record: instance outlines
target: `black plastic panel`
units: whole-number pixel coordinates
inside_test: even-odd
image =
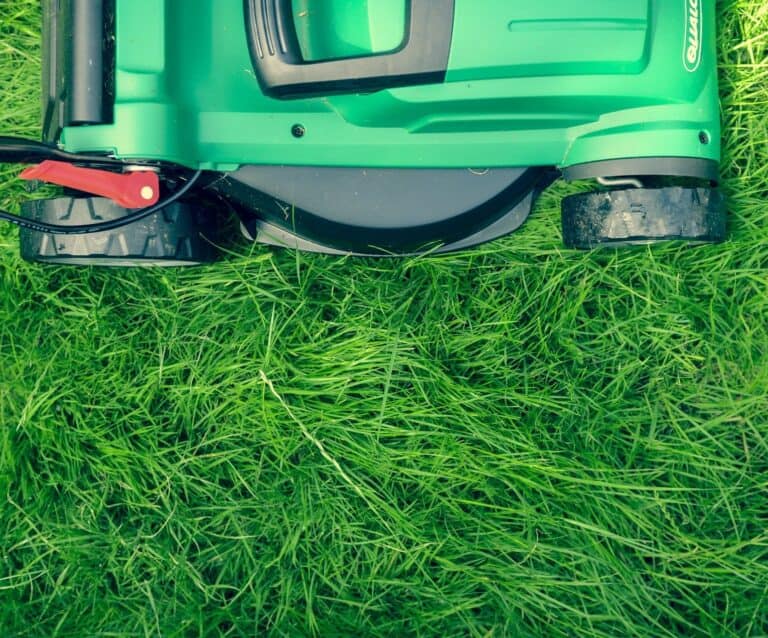
[[[62,127],[79,125],[112,123],[114,99],[113,83],[114,53],[114,0],[43,0],[43,96],[44,140],[52,142],[57,139]]]
[[[496,169],[485,171],[461,169],[429,169],[417,170],[303,167],[273,167],[247,166],[214,182],[210,188],[255,216],[298,237],[332,249],[366,254],[417,252],[430,244],[453,244],[474,236],[485,237],[483,232],[548,183],[551,172],[545,169]]]
[[[279,98],[300,98],[341,93],[371,91],[413,85],[439,83],[445,80],[452,41],[454,18],[454,0],[408,0],[408,32],[403,46],[395,52],[362,57],[310,62],[303,60],[295,26],[291,0],[244,0],[247,32],[254,67],[265,94]]]
[[[497,220],[479,231],[453,242],[443,244],[432,251],[436,255],[470,248],[510,234],[518,230],[527,219],[531,212],[538,193],[537,191],[532,191],[512,209]],[[389,254],[343,250],[337,249],[301,238],[282,228],[259,219],[253,219],[246,222],[243,227],[245,237],[260,243],[290,248],[303,251],[337,255],[346,254],[374,257],[393,256]],[[399,255],[406,255],[410,253],[395,253]]]

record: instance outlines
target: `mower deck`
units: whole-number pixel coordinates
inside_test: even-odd
[[[529,214],[536,196],[560,173],[569,179],[621,178],[614,186],[639,185],[646,197],[564,202],[564,224],[592,234],[566,238],[569,245],[581,247],[671,239],[719,241],[725,213],[723,198],[709,196],[718,176],[720,137],[713,0],[624,0],[620,2],[551,0],[534,3],[462,0],[187,0],[45,0],[45,139],[73,155],[106,156],[137,170],[159,171],[166,188],[184,183],[184,171],[204,170],[206,175],[196,187],[197,209],[229,207],[240,216],[247,236],[304,249],[363,254],[388,254],[464,248],[515,231]],[[670,200],[713,222],[703,238],[701,224],[664,223]],[[67,224],[56,216],[62,204],[28,210],[39,222]],[[58,238],[56,260],[67,260],[69,240]],[[217,223],[213,219],[200,230],[211,236]],[[571,217],[589,213],[592,226]],[[678,183],[661,183],[660,176],[683,179]],[[79,187],[85,197],[102,191]],[[632,200],[631,211],[613,205]],[[667,188],[684,189],[672,198]]]

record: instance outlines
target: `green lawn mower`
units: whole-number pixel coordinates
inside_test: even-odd
[[[56,263],[119,265],[180,265],[212,261],[228,229],[259,242],[318,252],[369,255],[414,254],[462,249],[512,233],[526,220],[538,195],[556,179],[589,181],[591,188],[562,202],[563,239],[567,247],[588,248],[666,241],[717,242],[726,238],[726,206],[719,189],[720,132],[714,0],[245,0],[44,0],[43,142],[0,137],[0,160],[32,164],[21,177],[65,187],[62,198],[28,201],[18,216],[3,211],[1,217],[20,226],[21,253],[25,259]]]

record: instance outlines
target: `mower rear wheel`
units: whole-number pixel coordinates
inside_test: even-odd
[[[197,265],[215,260],[217,251],[211,242],[215,237],[216,226],[212,215],[205,209],[184,203],[175,203],[144,219],[114,230],[87,234],[62,234],[46,233],[23,228],[20,231],[20,252],[24,260],[67,265],[136,267],[141,266],[159,266],[164,267]],[[101,198],[58,198],[28,202],[22,206],[25,216],[36,221],[61,225],[75,225],[95,223],[116,219],[130,213],[110,200]]]
[[[649,244],[673,240],[680,240],[698,243],[716,243],[724,241],[726,237],[727,213],[724,195],[716,188],[689,188],[676,186],[661,188],[636,188],[579,194],[564,198],[562,205],[562,218],[564,242],[567,247],[581,249]]]

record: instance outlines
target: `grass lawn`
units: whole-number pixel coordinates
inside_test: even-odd
[[[547,194],[521,233],[480,249],[449,257],[382,261],[314,256],[245,245],[217,265],[199,269],[132,271],[40,267],[18,259],[16,229],[0,227],[0,636],[407,636],[768,636],[768,4],[763,0],[729,0],[719,5],[725,147],[723,170],[732,210],[730,240],[720,247],[666,247],[585,254],[562,249],[558,208],[564,185]],[[5,0],[0,6],[0,134],[39,136],[38,0]],[[28,195],[14,178],[19,167],[0,168],[0,207],[14,209]]]

